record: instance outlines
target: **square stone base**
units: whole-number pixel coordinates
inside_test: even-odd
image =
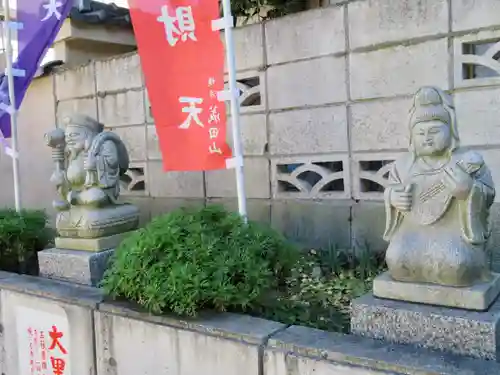
[[[104,237],[90,239],[84,238],[77,238],[55,237],[55,246],[60,249],[77,250],[96,252],[99,252],[104,250],[113,249],[117,247],[126,235],[132,232],[125,232],[127,233],[122,233]]]
[[[450,353],[478,358],[498,361],[500,346],[499,342],[500,336],[499,322],[500,318],[500,301],[496,301],[486,312],[480,312],[440,307],[374,298],[372,294],[353,300],[351,308],[351,330],[353,334],[400,344],[411,344],[430,349],[439,350]]]
[[[500,274],[493,274],[492,278],[489,282],[468,287],[451,287],[429,284],[402,282],[396,281],[392,279],[388,272],[376,277],[373,284],[373,293],[375,297],[441,306],[452,307],[471,310],[482,311],[486,311],[496,299],[500,293]]]
[[[111,249],[100,252],[93,252],[53,248],[38,252],[38,257],[40,276],[58,280],[67,281],[85,285],[96,286],[100,283],[107,268],[109,258],[113,253],[115,249]]]

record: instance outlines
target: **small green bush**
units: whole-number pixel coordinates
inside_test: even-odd
[[[135,302],[154,313],[172,312],[182,315],[194,316],[202,310],[209,309],[220,311],[248,311],[256,308],[269,293],[285,284],[300,256],[299,250],[289,243],[279,234],[266,227],[253,223],[245,224],[238,215],[229,213],[219,206],[210,206],[202,209],[181,209],[155,219],[148,225],[132,234],[123,241],[117,249],[102,284],[104,291],[113,298],[124,298]]]
[[[47,226],[47,217],[44,211],[26,210],[19,213],[11,209],[4,209],[0,211],[0,269],[6,271],[20,273],[37,274],[38,270],[37,252],[44,249],[53,237],[51,230]]]
[[[253,315],[279,321],[286,324],[302,325],[325,330],[341,332],[348,332],[350,324],[350,304],[352,300],[372,290],[372,279],[386,267],[382,256],[367,249],[356,256],[352,250],[343,250],[332,247],[327,249],[319,250],[311,250],[303,255],[300,260],[293,269],[292,275],[287,280],[284,288],[279,289],[254,311]]]

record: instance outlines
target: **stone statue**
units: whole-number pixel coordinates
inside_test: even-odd
[[[135,206],[116,202],[120,194],[119,177],[127,171],[129,164],[128,153],[124,144],[116,134],[104,130],[102,124],[87,116],[76,114],[64,120],[65,130],[59,128],[45,135],[47,145],[53,149],[52,154],[55,165],[55,170],[50,181],[55,184],[60,198],[53,203],[54,208],[59,211],[56,223],[56,227],[60,237],[81,238],[95,238],[117,234],[132,230],[137,227],[139,218],[138,210]]]
[[[489,211],[496,195],[490,172],[481,155],[461,148],[452,99],[436,87],[423,87],[414,95],[414,103],[410,113],[409,125],[411,134],[409,152],[395,162],[389,176],[389,183],[384,194],[386,209],[386,228],[384,237],[389,243],[386,258],[390,276],[396,281],[437,284],[447,286],[464,287],[490,280],[491,276],[485,252],[485,245],[490,235]]]

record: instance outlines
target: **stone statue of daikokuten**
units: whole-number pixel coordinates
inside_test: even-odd
[[[384,194],[386,210],[386,227],[384,238],[389,242],[386,258],[390,276],[396,281],[437,284],[445,286],[464,287],[487,281],[491,278],[485,249],[485,245],[490,235],[489,212],[495,196],[495,190],[490,171],[480,154],[461,148],[454,108],[451,98],[440,89],[433,87],[423,87],[415,94],[409,120],[410,140],[409,152],[394,163],[389,175],[389,182]]]
[[[127,171],[129,164],[129,157],[125,145],[115,133],[104,131],[104,126],[97,121],[87,116],[76,114],[64,119],[64,129],[58,128],[45,135],[46,142],[52,149],[52,155],[55,165],[55,169],[50,180],[56,187],[59,197],[53,204],[58,213],[56,227],[60,237],[89,238],[94,238],[122,233],[137,228],[139,216],[137,208],[133,205],[117,203],[120,192],[120,176]]]

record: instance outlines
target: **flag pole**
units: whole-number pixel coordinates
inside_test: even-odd
[[[247,217],[246,196],[245,188],[244,166],[240,128],[240,116],[239,93],[237,86],[235,53],[234,49],[232,13],[230,0],[222,0],[223,10],[223,14],[225,22],[225,32],[224,32],[226,48],[226,55],[229,79],[229,85],[231,96],[231,119],[234,157],[235,161],[236,182],[239,213],[246,221]]]
[[[11,109],[10,117],[11,129],[11,140],[13,173],[14,183],[14,192],[15,208],[17,212],[21,211],[20,177],[19,170],[18,147],[17,122],[17,112],[15,96],[14,79],[12,66],[13,58],[12,44],[10,4],[9,0],[4,0],[4,18],[5,46],[6,68],[6,72],[8,83],[9,98]]]

